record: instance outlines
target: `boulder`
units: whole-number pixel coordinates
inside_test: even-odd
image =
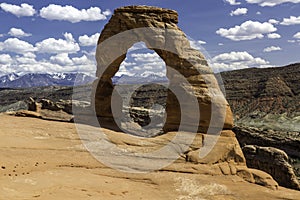
[[[300,185],[292,167],[289,163],[287,154],[283,151],[272,147],[261,147],[253,145],[246,145],[246,146],[242,148],[246,158],[247,166],[253,168],[261,170],[266,172],[270,174],[277,181],[279,185],[289,188],[300,190]]]

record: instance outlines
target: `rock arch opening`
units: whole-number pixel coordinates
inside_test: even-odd
[[[122,113],[123,117],[121,118],[120,127],[124,132],[144,137],[151,137],[162,134],[166,116],[166,105],[168,86],[169,80],[166,75],[166,64],[156,52],[147,48],[145,42],[137,42],[127,52],[125,60],[120,65],[119,69],[112,78],[112,83],[114,88],[122,98]]]

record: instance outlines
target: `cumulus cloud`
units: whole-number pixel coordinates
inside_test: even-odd
[[[79,45],[78,45],[74,39],[72,34],[70,33],[65,33],[64,35],[65,39],[59,39],[49,38],[37,43],[36,42],[36,47],[39,52],[42,53],[51,53],[55,54],[68,53],[75,53],[79,51],[80,49]]]
[[[279,24],[284,25],[295,25],[300,24],[300,16],[296,17],[294,16],[290,16],[290,18],[284,18],[282,22]]]
[[[122,63],[119,70],[116,74],[116,76],[128,75],[129,76],[141,76],[145,75],[154,74],[158,76],[165,76],[166,74],[165,62],[154,52],[140,53],[129,52],[127,55],[126,59]]]
[[[96,46],[100,35],[101,34],[97,33],[96,34],[89,36],[87,35],[79,36],[79,40],[78,38],[80,46]]]
[[[1,51],[17,53],[18,54],[24,54],[30,52],[32,52],[36,50],[34,46],[26,41],[20,40],[17,38],[9,38],[3,42],[0,42],[0,49]]]
[[[236,10],[232,11],[231,11],[230,15],[233,16],[243,15],[247,14],[248,10],[247,8],[237,8]]]
[[[270,39],[277,39],[281,38],[281,35],[277,33],[271,33],[266,36]]]
[[[300,32],[297,33],[293,36],[293,38],[300,39]]]
[[[271,7],[284,3],[300,3],[300,0],[246,0],[247,3],[254,4],[258,4],[263,7],[267,6]]]
[[[76,65],[81,65],[92,64],[95,62],[89,59],[88,58],[86,55],[81,56],[83,57],[76,57],[72,58],[73,63]]]
[[[62,53],[50,57],[50,59],[51,63],[56,64],[63,66],[69,66],[74,65],[72,66],[81,65],[94,64],[94,62],[93,61],[88,59],[86,55],[81,56],[83,57],[78,57],[70,58],[68,53]]]
[[[29,33],[25,33],[22,29],[16,28],[11,28],[9,32],[7,33],[11,36],[20,38],[23,37],[27,37],[33,35]]]
[[[35,55],[33,54],[29,54],[27,53],[22,56],[19,56],[19,55],[15,57],[15,60],[18,65],[25,64],[29,65],[34,64],[38,63],[37,62],[35,58]]]
[[[216,72],[225,71],[241,69],[246,68],[256,67],[260,68],[265,67],[270,67],[269,62],[259,57],[255,57],[245,51],[241,52],[234,52],[234,51],[229,53],[225,53],[215,56],[212,60],[212,67],[215,73]]]
[[[279,21],[275,19],[270,19],[268,22],[272,24],[279,24]]]
[[[29,16],[33,16],[36,12],[32,5],[26,4],[27,3],[22,3],[20,6],[6,3],[1,3],[0,5],[1,9],[2,9],[6,12],[8,12],[18,17]]]
[[[16,73],[46,73],[69,72],[82,72],[90,75],[94,75],[96,68],[96,64],[94,60],[89,59],[84,55],[81,57],[76,57],[70,58],[68,54],[64,53],[52,56],[48,59],[44,58],[37,60],[35,54],[31,53],[26,53],[22,55],[17,55],[13,57],[7,54],[0,54],[1,71],[4,74],[15,72]]]
[[[0,54],[0,64],[9,64],[13,61],[10,55],[8,54]]]
[[[271,47],[267,47],[262,51],[267,52],[278,51],[282,50],[280,47],[276,46],[269,46]]]
[[[104,20],[108,18],[106,17],[112,13],[108,10],[102,12],[100,8],[98,7],[91,7],[88,9],[82,9],[80,10],[72,6],[67,5],[65,6],[51,4],[46,7],[43,7],[40,11],[40,15],[41,17],[49,20],[53,20],[68,21],[72,23],[75,23],[83,21],[95,21]]]
[[[258,38],[263,38],[265,33],[266,34],[271,33],[277,31],[277,28],[272,24],[268,22],[260,23],[262,22],[255,21],[251,21],[251,20],[243,23],[234,27],[228,29],[222,28],[221,28],[215,32],[223,37],[227,38],[234,41],[249,40],[255,39]]]
[[[235,0],[225,0],[225,2],[229,3],[231,5],[240,5],[241,3],[242,2],[238,2]]]
[[[58,54],[54,56],[52,56],[50,57],[50,61],[55,64],[58,64],[64,66],[69,65],[73,65],[73,63],[71,59],[69,57],[68,53],[60,53],[62,54]]]

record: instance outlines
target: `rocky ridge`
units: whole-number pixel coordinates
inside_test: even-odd
[[[233,110],[235,121],[238,124],[276,130],[291,131],[300,131],[299,121],[300,109],[300,64],[297,63],[282,67],[259,69],[255,68],[239,70],[221,73],[226,94],[226,98],[231,106]]]

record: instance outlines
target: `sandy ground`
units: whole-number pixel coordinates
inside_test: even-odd
[[[160,200],[164,199],[171,200],[195,200],[214,199],[218,200],[225,199],[243,200],[268,199],[300,200],[300,192],[280,187],[277,191],[272,190],[261,186],[248,183],[236,176],[214,176],[173,172],[165,172],[165,171],[140,174],[123,173],[107,167],[102,164],[95,159],[86,151],[81,142],[76,131],[74,124],[68,123],[49,121],[31,118],[15,117],[0,114],[0,148],[1,152],[0,157],[0,200],[10,200],[53,199],[74,200],[78,199],[117,200],[121,199],[140,200]]]

